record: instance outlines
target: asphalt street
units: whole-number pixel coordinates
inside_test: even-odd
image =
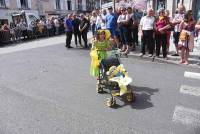
[[[90,59],[89,50],[79,49],[81,48],[65,49],[63,42],[55,45],[35,48],[14,52],[0,54],[0,134],[200,134],[200,88],[199,75],[197,74],[195,80],[186,74],[191,72],[200,73],[199,69],[192,68],[164,63],[160,63],[131,58],[124,58],[121,60],[130,75],[133,79],[132,87],[137,99],[134,103],[127,103],[121,99],[117,99],[117,105],[113,108],[106,107],[105,101],[109,94],[97,94],[95,88],[97,80],[89,75]],[[196,91],[187,93],[186,91],[191,90],[186,87],[192,87]]]

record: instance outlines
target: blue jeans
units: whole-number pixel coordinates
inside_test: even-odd
[[[122,26],[118,29],[120,29],[120,34],[121,40],[124,45],[128,45],[129,40],[128,39],[129,35],[128,37],[128,31],[127,27],[123,26]]]

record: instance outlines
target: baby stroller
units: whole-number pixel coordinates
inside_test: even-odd
[[[116,50],[113,50],[111,55],[108,58],[101,60],[100,64],[100,68],[98,81],[96,87],[97,92],[99,93],[103,92],[104,89],[108,89],[108,93],[109,93],[111,97],[106,99],[106,104],[109,108],[110,107],[114,106],[116,103],[116,97],[121,97],[124,99],[128,102],[133,102],[135,99],[135,97],[131,88],[129,84],[133,81],[132,80],[130,77],[129,78],[126,71],[123,67],[123,66],[120,62],[119,55]],[[98,51],[97,52],[98,54]]]
[[[131,89],[129,84],[133,81],[132,80],[128,75],[127,71],[125,70],[123,66],[120,62],[120,54],[117,48],[113,48],[112,51],[105,50],[106,49],[108,45],[107,44],[109,40],[109,34],[110,34],[108,30],[103,30],[103,32],[104,33],[106,38],[105,42],[94,42],[94,44],[91,50],[90,55],[92,60],[91,61],[91,72],[92,76],[98,77],[98,79],[96,87],[97,92],[99,93],[103,92],[104,89],[108,89],[108,93],[112,96],[109,98],[107,98],[106,105],[110,107],[114,106],[116,103],[115,97],[121,97],[125,98],[128,102],[133,102],[135,97]],[[98,31],[100,35],[101,32],[102,34],[102,31]],[[107,32],[107,37],[106,35]]]

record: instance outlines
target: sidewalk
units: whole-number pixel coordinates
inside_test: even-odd
[[[42,47],[51,46],[59,44],[63,44],[64,47],[65,43],[65,35],[59,35],[61,36],[57,36],[49,38],[43,38],[31,41],[14,44],[3,47],[0,48],[0,55],[19,51],[25,50]],[[142,57],[140,57],[141,47],[141,45],[137,46],[135,51],[129,53],[128,57],[132,57],[142,59],[156,62],[169,63],[173,64],[177,64],[182,65],[180,64],[179,63],[180,57],[178,56],[170,56],[175,53],[175,47],[173,43],[173,38],[171,38],[170,41],[170,46],[169,51],[168,60],[164,60],[163,58],[156,58],[148,57],[148,54]],[[197,41],[197,39],[195,39],[195,46],[193,52],[190,52],[189,61],[190,64],[188,66],[195,67],[200,68],[200,37]],[[90,31],[88,34],[88,41],[92,38],[92,34]],[[72,46],[74,46],[74,38],[73,36],[72,42]],[[185,65],[183,66],[187,66],[187,65]]]
[[[180,58],[180,56],[172,56],[176,51],[173,41],[173,37],[171,35],[170,42],[170,46],[169,51],[168,60],[166,60],[162,58],[158,58],[154,57],[155,58],[149,57],[148,58],[148,53],[146,53],[146,55],[142,57],[140,57],[141,47],[141,45],[137,46],[135,51],[130,52],[129,57],[132,57],[148,60],[160,62],[164,62],[174,64],[178,64],[180,65],[182,64],[179,64]],[[200,37],[198,40],[196,37],[195,41],[194,48],[193,52],[190,52],[189,61],[190,64],[188,65],[184,65],[187,66],[196,67],[200,68]]]

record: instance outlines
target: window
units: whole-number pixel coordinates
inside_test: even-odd
[[[164,10],[166,5],[164,4],[166,4],[165,0],[158,0],[157,3],[157,9],[164,8]]]
[[[56,0],[56,9],[60,10],[61,8],[60,4],[60,0]]]
[[[6,5],[5,4],[5,0],[0,0],[0,7],[5,7]]]
[[[27,9],[28,7],[28,1],[26,0],[20,0],[22,10],[23,9]]]
[[[72,10],[72,7],[71,2],[72,1],[68,0],[67,3],[68,10]]]
[[[82,10],[82,0],[78,0],[78,10]]]

